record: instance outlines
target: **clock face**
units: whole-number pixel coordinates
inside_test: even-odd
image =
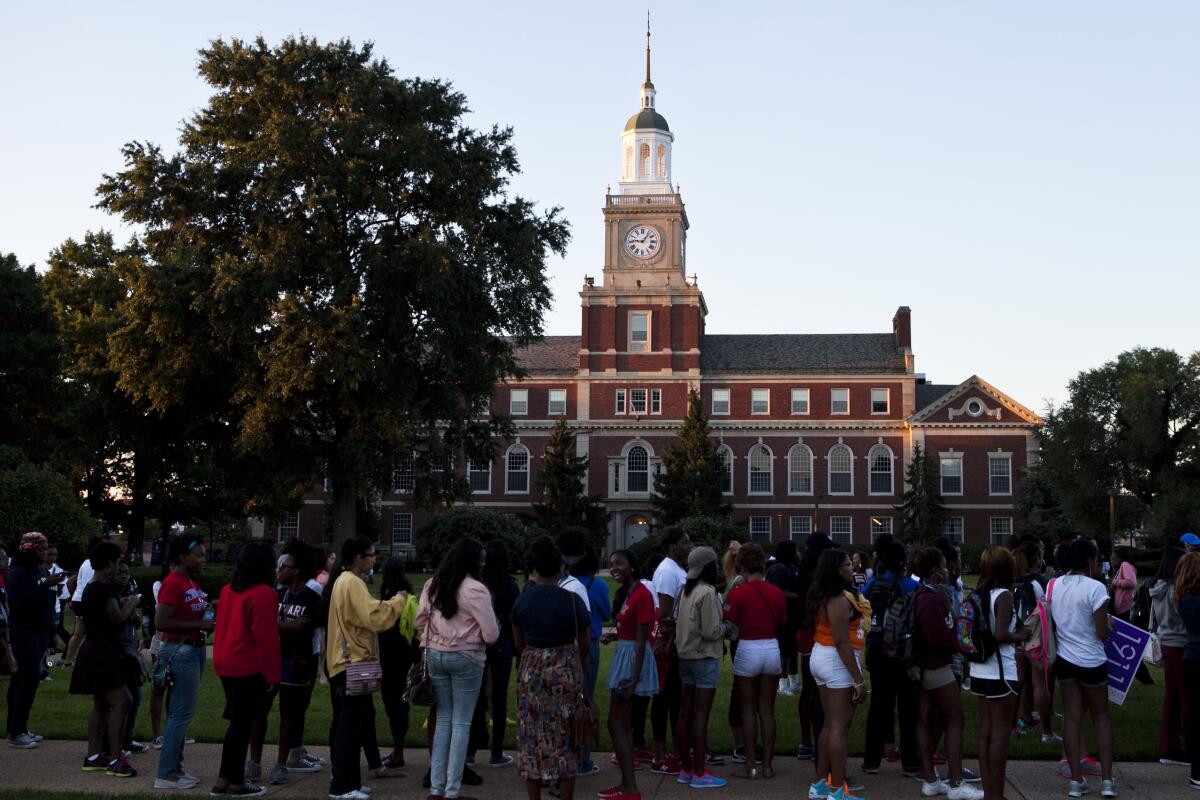
[[[629,230],[624,239],[625,248],[629,254],[635,257],[644,259],[653,256],[658,250],[660,246],[660,238],[656,229],[643,225],[638,225]]]

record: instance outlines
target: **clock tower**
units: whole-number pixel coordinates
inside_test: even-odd
[[[650,27],[646,28],[645,79],[640,88],[640,110],[628,119],[621,135],[622,169],[617,193],[608,193],[603,211],[605,228],[602,287],[589,278],[581,294],[583,317],[581,369],[595,371],[693,373],[699,370],[699,347],[707,309],[694,277],[686,277],[686,238],[689,222],[678,187],[672,187],[672,148],[674,137],[664,117],[656,110],[656,91],[651,79]]]

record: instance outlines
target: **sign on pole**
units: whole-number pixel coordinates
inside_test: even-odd
[[[1109,701],[1118,705],[1123,704],[1150,640],[1150,633],[1115,617],[1110,617],[1112,633],[1105,643],[1108,666],[1108,685]]]

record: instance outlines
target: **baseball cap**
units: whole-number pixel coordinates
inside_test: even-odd
[[[1181,535],[1180,542],[1185,545],[1196,546],[1200,546],[1200,536],[1192,532],[1188,532]]]
[[[694,548],[689,552],[687,564],[688,564],[687,577],[690,579],[695,579],[699,577],[704,568],[707,564],[717,562],[717,557],[715,552],[712,548],[703,546]]]
[[[19,550],[30,550],[47,543],[48,541],[47,537],[41,533],[36,531],[30,531],[24,533],[21,538]]]

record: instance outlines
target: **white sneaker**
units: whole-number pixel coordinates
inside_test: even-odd
[[[779,679],[778,694],[789,696],[793,695],[789,680],[785,677]]]
[[[370,796],[358,790],[352,790],[341,795],[329,794],[329,800],[368,800]]]
[[[1114,798],[1118,796],[1115,780],[1111,779],[1102,780],[1101,791],[1101,796],[1105,798]]]
[[[933,797],[948,794],[950,788],[948,784],[939,778],[935,778],[933,782],[926,782],[922,780],[922,795],[926,797]]]
[[[198,779],[192,776],[186,774],[181,776],[176,780],[156,777],[154,783],[154,789],[165,789],[184,790],[194,788],[198,783]]]
[[[950,788],[948,794],[948,800],[982,800],[985,796],[982,790],[964,781],[957,786]]]
[[[1091,792],[1090,786],[1085,778],[1078,782],[1071,780],[1068,787],[1068,797],[1079,798]]]

